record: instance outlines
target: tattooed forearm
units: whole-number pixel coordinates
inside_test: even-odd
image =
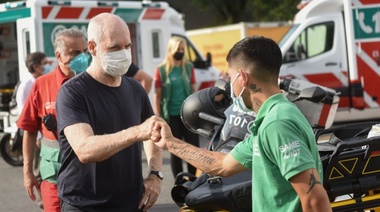
[[[196,167],[203,171],[208,173],[219,166],[220,165],[218,160],[217,152],[212,152],[195,147],[178,139],[174,138],[173,140],[167,140],[166,143],[167,150],[173,154],[177,156]]]
[[[197,167],[196,163],[197,165],[198,163],[199,168],[206,172],[211,171],[210,167],[216,163],[216,161],[214,157],[213,159],[212,153],[207,152],[197,149],[191,148],[191,145],[185,144],[187,145],[179,146],[181,147],[176,147],[172,146],[173,153],[179,157],[190,163],[191,163]]]
[[[307,194],[311,191],[316,184],[321,184],[321,182],[317,180],[313,172],[313,170],[311,174],[310,173],[310,177],[309,186],[310,186],[308,192],[307,190]]]
[[[196,160],[205,164],[210,165],[215,163],[215,159],[203,153],[204,152],[197,149],[196,149],[192,151],[187,149],[189,146],[190,145],[186,145],[180,148],[174,148],[174,153],[180,157],[184,159]]]

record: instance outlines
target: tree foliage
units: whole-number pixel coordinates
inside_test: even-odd
[[[210,11],[211,14],[215,14],[214,19],[216,24],[230,24],[237,23],[243,21],[255,22],[272,21],[285,21],[292,20],[294,16],[298,10],[296,7],[300,0],[193,0],[194,4],[198,6],[201,10],[205,10]]]
[[[212,12],[209,14],[216,14],[214,18],[218,21],[217,22],[228,24],[232,23],[236,23],[242,20],[244,16],[243,11],[245,11],[245,8],[249,0],[195,0],[194,3],[201,9],[208,10]]]

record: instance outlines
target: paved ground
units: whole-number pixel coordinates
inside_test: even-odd
[[[155,212],[178,212],[179,208],[172,199],[171,196],[171,190],[174,184],[174,179],[170,166],[170,155],[167,151],[163,151],[163,167],[162,171],[164,175],[164,176],[161,193],[156,203],[150,211]],[[146,160],[144,160],[143,165],[144,169],[143,173],[145,174],[148,173],[147,165],[146,164]]]
[[[32,202],[26,194],[23,186],[23,182],[22,167],[13,167],[4,162],[3,158],[0,158],[0,212],[21,212],[25,211],[32,212],[40,212],[40,211],[36,203]],[[171,197],[171,190],[174,184],[174,178],[172,175],[170,167],[170,155],[167,151],[163,151],[163,172],[165,176],[163,183],[161,194],[153,208],[148,211],[153,212],[175,212],[179,211],[179,207],[175,204]],[[144,173],[148,173],[148,169],[146,167],[146,160],[143,161]],[[206,141],[202,139],[201,144],[203,147],[206,143]]]
[[[178,212],[179,208],[172,199],[171,196],[171,190],[174,184],[174,179],[170,166],[170,153],[165,150],[164,152],[163,150],[163,170],[162,170],[165,176],[164,177],[161,193],[156,203],[152,209],[149,211],[156,212]],[[205,147],[207,143],[207,140],[201,137],[200,140],[200,145],[201,147]],[[144,160],[144,173],[147,173],[148,171],[146,168],[146,160]]]

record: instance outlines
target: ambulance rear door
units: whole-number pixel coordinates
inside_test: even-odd
[[[26,79],[29,75],[30,74],[27,69],[25,65],[25,60],[27,55],[38,50],[40,45],[41,41],[37,39],[38,36],[36,35],[37,29],[36,23],[34,18],[32,17],[28,17],[30,18],[25,18],[19,19],[16,21],[17,29],[17,38],[18,60],[19,74],[19,78],[21,81]]]

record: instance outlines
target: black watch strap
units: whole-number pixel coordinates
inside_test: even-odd
[[[151,174],[156,175],[156,176],[162,180],[163,180],[163,175],[161,171],[154,171],[152,170],[148,173]]]

